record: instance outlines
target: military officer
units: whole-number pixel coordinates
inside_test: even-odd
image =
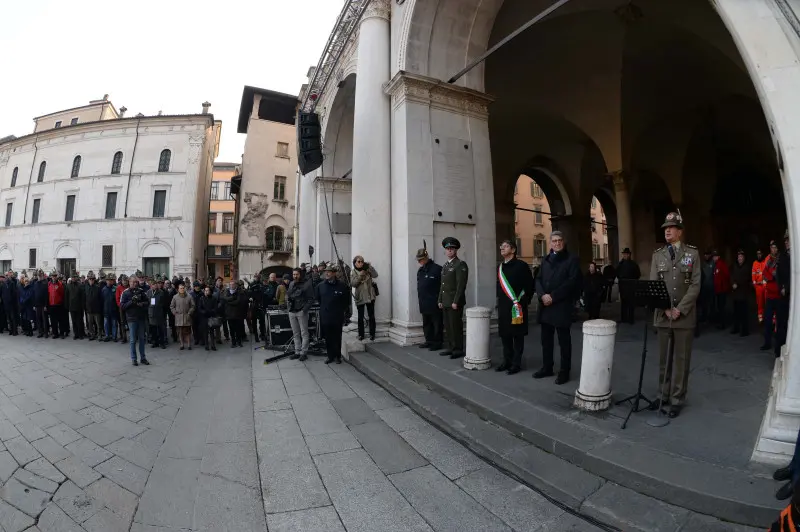
[[[660,372],[659,381],[662,404],[669,405],[664,411],[672,418],[678,416],[684,403],[687,391],[690,368],[692,343],[694,338],[693,331],[696,325],[696,301],[700,291],[701,275],[701,265],[699,253],[696,247],[682,242],[683,222],[681,214],[676,212],[670,212],[662,225],[665,233],[666,246],[657,249],[653,254],[651,265],[650,280],[664,280],[670,297],[671,308],[655,311],[654,324],[658,332],[660,359]],[[672,363],[668,365],[668,347],[671,341],[672,347]],[[652,408],[658,408],[657,400]]]
[[[466,302],[465,290],[468,279],[468,266],[458,258],[457,253],[461,243],[455,237],[447,237],[442,242],[448,261],[442,266],[441,279],[441,288],[439,292],[438,303],[439,308],[443,310],[447,344],[447,350],[441,352],[439,356],[448,356],[452,359],[464,357],[463,324],[463,313]]]

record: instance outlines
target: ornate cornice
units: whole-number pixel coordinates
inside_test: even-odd
[[[371,0],[369,3],[362,16],[362,22],[370,18],[380,18],[386,20],[390,20],[391,14],[391,5],[390,0]]]
[[[435,108],[482,118],[488,118],[488,107],[495,99],[491,96],[481,92],[459,86],[446,83],[436,79],[400,71],[394,77],[385,87],[385,92],[391,96],[392,104],[394,109],[405,102],[409,102],[427,105]]]

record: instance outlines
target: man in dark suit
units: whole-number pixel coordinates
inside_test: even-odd
[[[524,338],[528,333],[528,306],[535,292],[533,276],[528,264],[516,258],[517,247],[515,243],[510,240],[504,240],[500,246],[500,252],[503,260],[498,269],[497,297],[498,319],[498,329],[503,345],[504,361],[495,371],[507,371],[508,376],[520,372],[524,342]]]
[[[441,286],[441,277],[442,267],[434,262],[429,256],[427,248],[417,250],[416,259],[420,267],[417,272],[417,285],[419,309],[422,315],[424,336],[425,340],[419,347],[434,351],[442,348],[443,340],[443,313],[438,304],[438,293]]]
[[[350,298],[350,292],[347,286],[336,277],[337,268],[332,264],[325,268],[326,280],[315,287],[315,297],[320,302],[319,316],[322,332],[326,344],[327,356],[326,365],[335,362],[341,364],[342,327],[345,321],[345,316]]]

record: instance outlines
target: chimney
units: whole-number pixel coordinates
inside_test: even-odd
[[[122,118],[123,118],[127,110],[128,109],[124,106],[119,109],[119,117]]]
[[[211,103],[207,101],[202,104],[203,111],[202,109],[202,114],[208,114]]]

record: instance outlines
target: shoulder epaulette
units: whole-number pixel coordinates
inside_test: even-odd
[[[694,249],[696,250],[699,249],[695,246],[690,244],[685,244],[686,247],[690,249]]]
[[[665,250],[665,246],[663,246],[659,248],[655,250],[654,249],[654,253],[656,253],[663,250],[664,248]]]

